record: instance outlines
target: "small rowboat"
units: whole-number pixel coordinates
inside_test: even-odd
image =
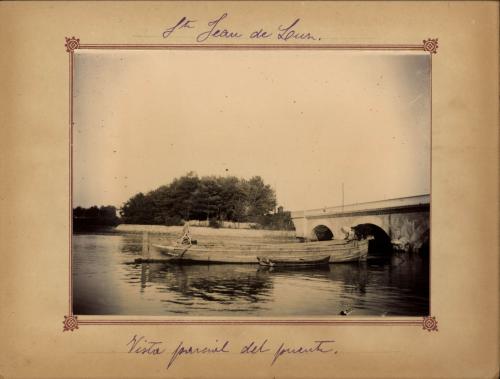
[[[290,258],[286,258],[256,257],[260,265],[265,266],[273,267],[277,266],[296,267],[305,267],[322,265],[329,264],[330,256],[329,255],[318,258],[300,257]]]

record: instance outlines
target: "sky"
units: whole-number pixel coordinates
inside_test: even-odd
[[[259,175],[275,189],[278,203],[288,210],[312,209],[342,204],[342,183],[344,187],[344,203],[349,204],[430,193],[430,54],[410,52],[315,50],[163,50],[154,51],[77,50],[75,54],[74,81],[73,206],[111,205],[120,206],[139,191],[145,193],[193,170],[199,175],[232,175],[244,178]]]

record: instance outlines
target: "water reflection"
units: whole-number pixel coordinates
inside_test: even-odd
[[[227,264],[197,265],[180,265],[156,263],[148,264],[129,264],[141,251],[140,235],[80,235],[75,237],[73,245],[74,313],[79,314],[117,314],[140,315],[179,314],[203,316],[337,316],[343,309],[352,308],[352,316],[369,315],[393,315],[420,316],[428,313],[429,281],[428,263],[416,256],[394,255],[391,260],[346,264],[336,264],[302,269],[278,268],[271,269],[256,265]]]
[[[142,290],[150,282],[159,284],[158,289],[162,292],[176,292],[185,297],[198,298],[206,301],[217,302],[221,304],[230,304],[242,301],[256,303],[272,289],[272,282],[252,265],[185,265],[163,264],[141,264],[141,278]]]

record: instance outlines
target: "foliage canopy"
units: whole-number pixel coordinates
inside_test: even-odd
[[[125,223],[142,224],[160,224],[173,225],[180,224],[182,219],[187,220],[208,220],[242,222],[260,222],[275,209],[277,205],[275,191],[258,176],[254,176],[248,180],[238,178],[234,176],[205,176],[200,178],[195,173],[191,172],[181,177],[175,178],[170,184],[161,186],[147,194],[139,193],[130,198],[123,206],[120,211],[121,217]]]

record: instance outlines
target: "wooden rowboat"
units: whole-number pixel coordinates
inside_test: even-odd
[[[283,258],[279,257],[256,257],[260,265],[265,266],[273,267],[277,266],[284,267],[306,267],[324,265],[330,263],[330,255],[318,258],[313,257],[313,258],[305,256],[303,257]]]
[[[275,259],[287,259],[296,260],[300,258],[317,259],[329,256],[329,263],[365,261],[368,253],[368,240],[330,240],[330,241],[279,243],[240,243],[236,244],[218,243],[203,243],[199,241],[196,245],[175,244],[171,245],[163,245],[153,244],[152,247],[163,255],[167,260],[186,261],[204,263],[258,263],[257,257],[271,257]]]

